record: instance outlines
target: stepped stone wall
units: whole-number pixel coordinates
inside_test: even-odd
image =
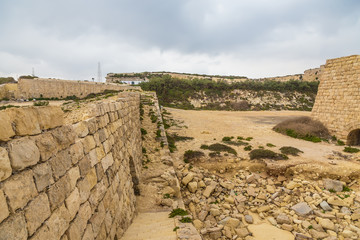
[[[320,83],[318,92],[312,112],[312,117],[320,121],[336,136],[341,139],[347,140],[349,144],[358,145],[360,137],[360,55],[350,56],[327,60],[325,65],[322,69],[320,77]],[[358,134],[357,129],[359,129]]]
[[[77,81],[68,80],[50,79],[41,78],[29,79],[22,79],[20,78],[17,84],[6,84],[0,86],[0,99],[8,98],[9,99],[18,99],[41,98],[41,97],[48,98],[64,98],[68,96],[75,96],[81,98],[83,98],[92,93],[100,93],[106,90],[112,90],[119,91],[124,90],[135,89],[140,90],[140,87],[129,86],[116,84],[106,83],[91,82]]]
[[[62,110],[58,107],[33,107],[13,108],[0,111],[0,240],[11,239],[120,239],[132,220],[135,212],[135,197],[141,166],[142,151],[141,146],[140,119],[139,109],[140,97],[138,93],[122,93],[117,100],[90,104],[86,109],[88,118],[84,120],[67,124]]]

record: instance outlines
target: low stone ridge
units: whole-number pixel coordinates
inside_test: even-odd
[[[86,119],[72,124],[64,125],[64,115],[60,107],[30,107],[9,109],[0,111],[0,121],[5,123],[0,125],[0,140],[2,144],[0,148],[0,239],[120,239],[135,215],[135,195],[134,188],[141,169],[141,141],[139,107],[140,103],[140,97],[138,93],[124,93],[116,100],[111,100],[93,103],[85,106],[91,112]]]

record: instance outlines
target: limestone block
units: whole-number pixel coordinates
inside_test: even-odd
[[[90,188],[91,189],[96,185],[97,181],[96,171],[94,167],[92,168],[91,169],[86,176],[86,178],[88,181]]]
[[[91,208],[89,202],[85,202],[85,203],[81,205],[78,213],[74,220],[70,226],[67,232],[70,240],[75,239],[81,239],[81,237],[87,225],[87,223],[91,216]]]
[[[80,122],[79,122],[73,125],[73,128],[75,133],[78,138],[82,138],[87,136],[89,134],[89,130],[87,126],[87,122],[86,121],[82,121]]]
[[[86,136],[86,137],[82,139],[82,143],[84,148],[84,153],[86,154],[90,152],[90,151],[96,147],[96,144],[93,136],[91,135],[90,135]]]
[[[50,203],[50,206],[52,211],[58,207],[63,203],[65,199],[70,193],[71,189],[70,185],[70,181],[68,175],[64,175],[63,177],[59,179],[56,183],[51,186],[48,191],[48,195]]]
[[[8,207],[6,201],[6,199],[2,190],[0,190],[0,210],[1,208],[0,215],[0,223],[9,216],[9,212]]]
[[[43,191],[44,189],[54,183],[54,180],[52,176],[52,171],[50,166],[48,163],[44,163],[39,165],[38,165],[33,168],[33,173],[35,180],[36,186],[39,192]]]
[[[61,126],[63,127],[59,127],[51,131],[52,134],[59,146],[59,149],[64,149],[68,147],[72,144],[75,143],[75,133],[73,130],[72,126]]]
[[[93,230],[92,229],[92,225],[90,224],[88,224],[85,230],[82,240],[93,240],[94,238]],[[111,238],[109,239],[113,239],[115,238]]]
[[[109,135],[107,129],[105,128],[103,128],[98,131],[99,133],[99,138],[101,142],[103,142],[107,139]]]
[[[101,160],[97,158],[97,153],[96,149],[92,149],[87,156],[90,161],[91,165],[91,167],[94,167],[95,165],[96,164]]]
[[[86,121],[89,132],[89,134],[93,134],[98,131],[97,130],[96,118],[92,118],[87,120]]]
[[[100,230],[102,222],[104,221],[105,217],[105,209],[103,204],[101,203],[100,203],[97,209],[90,219],[89,223],[90,222],[92,224],[93,230],[94,235],[97,236]]]
[[[74,218],[80,207],[80,196],[79,192],[77,188],[74,189],[74,190],[65,201],[67,209],[68,209],[70,216],[71,221]]]
[[[21,139],[14,140],[9,143],[9,154],[12,168],[15,170],[21,170],[29,166],[35,165],[40,159],[40,153],[38,147],[36,146],[34,141],[28,138],[19,138]]]
[[[0,111],[0,123],[1,121],[0,128],[0,141],[8,141],[12,137],[16,134],[15,133],[12,127],[12,121],[9,115],[8,116],[8,111],[2,110],[4,111]]]
[[[64,125],[64,115],[62,110],[61,107],[57,106],[47,106],[45,107],[36,107],[37,117],[39,122],[40,128],[41,129],[43,130],[50,129]]]
[[[104,221],[101,225],[100,230],[96,238],[96,240],[106,239],[106,229]]]
[[[96,184],[95,186],[91,191],[89,198],[89,201],[92,207],[93,207],[97,206],[99,202],[103,197],[105,194],[107,189],[105,185],[103,180]]]
[[[65,150],[58,152],[56,155],[49,160],[49,163],[51,167],[53,172],[53,176],[57,179],[64,175],[66,172],[72,165],[71,159],[68,150]]]
[[[83,158],[84,154],[83,146],[81,142],[79,141],[74,144],[70,146],[69,151],[71,158],[72,163],[75,164],[80,160]]]
[[[32,199],[38,195],[33,178],[33,174],[31,170],[27,170],[29,171],[24,171],[18,174],[14,175],[5,182],[4,181],[3,190],[5,194],[9,200],[9,205],[12,211],[22,208]]]
[[[13,215],[5,221],[0,224],[0,240],[8,240],[12,239],[21,240],[26,240],[28,236],[25,219],[25,217],[20,213]]]
[[[32,108],[13,108],[9,109],[8,113],[11,119],[13,119],[13,122],[16,135],[24,136],[25,135],[33,135],[41,133],[40,125],[39,124],[39,120],[37,116],[37,112],[34,108],[30,107]]]
[[[50,217],[46,222],[45,224],[47,225],[49,229],[52,234],[52,239],[60,239],[60,238],[65,232],[69,225],[70,219],[70,215],[67,209],[63,203],[62,205],[52,213]]]
[[[48,198],[46,194],[42,193],[32,201],[29,204],[25,209],[25,216],[27,224],[27,227],[29,235],[32,235],[42,224],[50,215],[51,214],[50,209]]]
[[[101,161],[102,166],[104,170],[104,173],[114,162],[113,157],[111,153],[107,155],[106,154],[106,158],[105,156]]]
[[[78,167],[79,165],[80,172],[80,176],[83,177],[88,173],[91,168],[91,163],[89,158],[87,157],[89,156],[84,156],[79,162]]]
[[[79,191],[80,199],[81,203],[85,202],[89,198],[90,194],[90,185],[87,179],[85,178],[77,182],[77,187]]]
[[[69,178],[70,183],[70,187],[72,191],[75,188],[77,181],[80,177],[80,173],[79,168],[80,167],[76,166],[72,168],[68,171],[68,173],[67,174]]]
[[[42,162],[47,160],[52,156],[56,154],[58,150],[58,145],[56,141],[50,132],[47,132],[34,137],[33,138],[40,152]]]
[[[11,164],[10,166],[10,161],[7,150],[5,148],[1,148],[0,146],[0,182],[6,179],[11,175],[12,171]]]
[[[103,145],[99,145],[101,146],[96,148],[96,152],[97,158],[99,161],[105,157],[106,155],[102,146]]]

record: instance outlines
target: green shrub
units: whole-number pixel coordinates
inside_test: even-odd
[[[155,133],[157,138],[160,138],[161,136],[161,131],[159,128]]]
[[[19,108],[19,106],[11,105],[3,105],[5,106],[0,106],[0,110],[3,110],[9,108]]]
[[[203,144],[199,147],[202,149],[205,149],[203,150],[209,149],[209,146],[205,144]]]
[[[184,217],[180,219],[180,222],[183,223],[191,223],[192,221],[193,220],[189,217]]]
[[[147,130],[146,130],[143,128],[141,128],[141,133],[142,135],[146,135],[147,134]]]
[[[169,214],[169,218],[172,218],[176,216],[185,216],[189,214],[186,210],[179,208],[175,208],[177,209],[173,209],[171,213]]]
[[[147,153],[146,148],[142,147],[142,153],[146,153],[146,151]]]
[[[227,152],[232,154],[237,155],[237,152],[232,148],[226,145],[217,143],[215,144],[213,144],[208,147],[209,150],[217,152]]]
[[[35,106],[48,106],[49,105],[49,101],[37,101],[32,104]]]
[[[252,137],[248,137],[244,140],[249,141],[250,141],[254,138]]]
[[[254,150],[253,150],[249,153],[250,159],[266,159],[281,160],[285,160],[289,158],[285,155],[276,153],[270,150],[262,149],[256,149]]]
[[[223,136],[222,141],[230,141],[235,137],[224,137]]]
[[[355,148],[348,146],[349,147],[345,147],[343,151],[346,152],[351,153],[355,153],[360,152],[360,149],[356,148]]]
[[[338,139],[337,142],[336,146],[337,145],[340,146],[344,146],[345,144],[342,140]]]
[[[224,141],[224,143],[229,145],[240,146],[245,145],[245,146],[249,144],[250,143],[245,142],[238,140],[240,141],[234,142],[236,141]]]
[[[185,150],[184,157],[184,162],[188,163],[191,160],[199,158],[205,156],[205,154],[203,152],[199,151],[187,150],[186,152]]]
[[[328,130],[320,121],[314,120],[309,117],[299,117],[297,118],[289,119],[282,122],[276,125],[273,129],[275,131],[288,136],[314,142],[321,142],[322,139],[330,139],[330,135]]]
[[[251,145],[249,145],[243,148],[245,149],[243,150],[247,151],[251,151],[252,150],[252,146]]]
[[[271,147],[276,147],[276,146],[270,143],[267,143],[266,146]]]
[[[304,152],[294,147],[289,146],[285,146],[280,148],[281,153],[288,155],[298,156],[299,153],[303,153]]]

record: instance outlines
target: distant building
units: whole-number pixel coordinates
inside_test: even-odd
[[[109,83],[127,84],[130,85],[137,85],[143,82],[146,82],[150,80],[145,76],[140,75],[142,74],[120,74],[108,73],[106,77],[106,82]]]

